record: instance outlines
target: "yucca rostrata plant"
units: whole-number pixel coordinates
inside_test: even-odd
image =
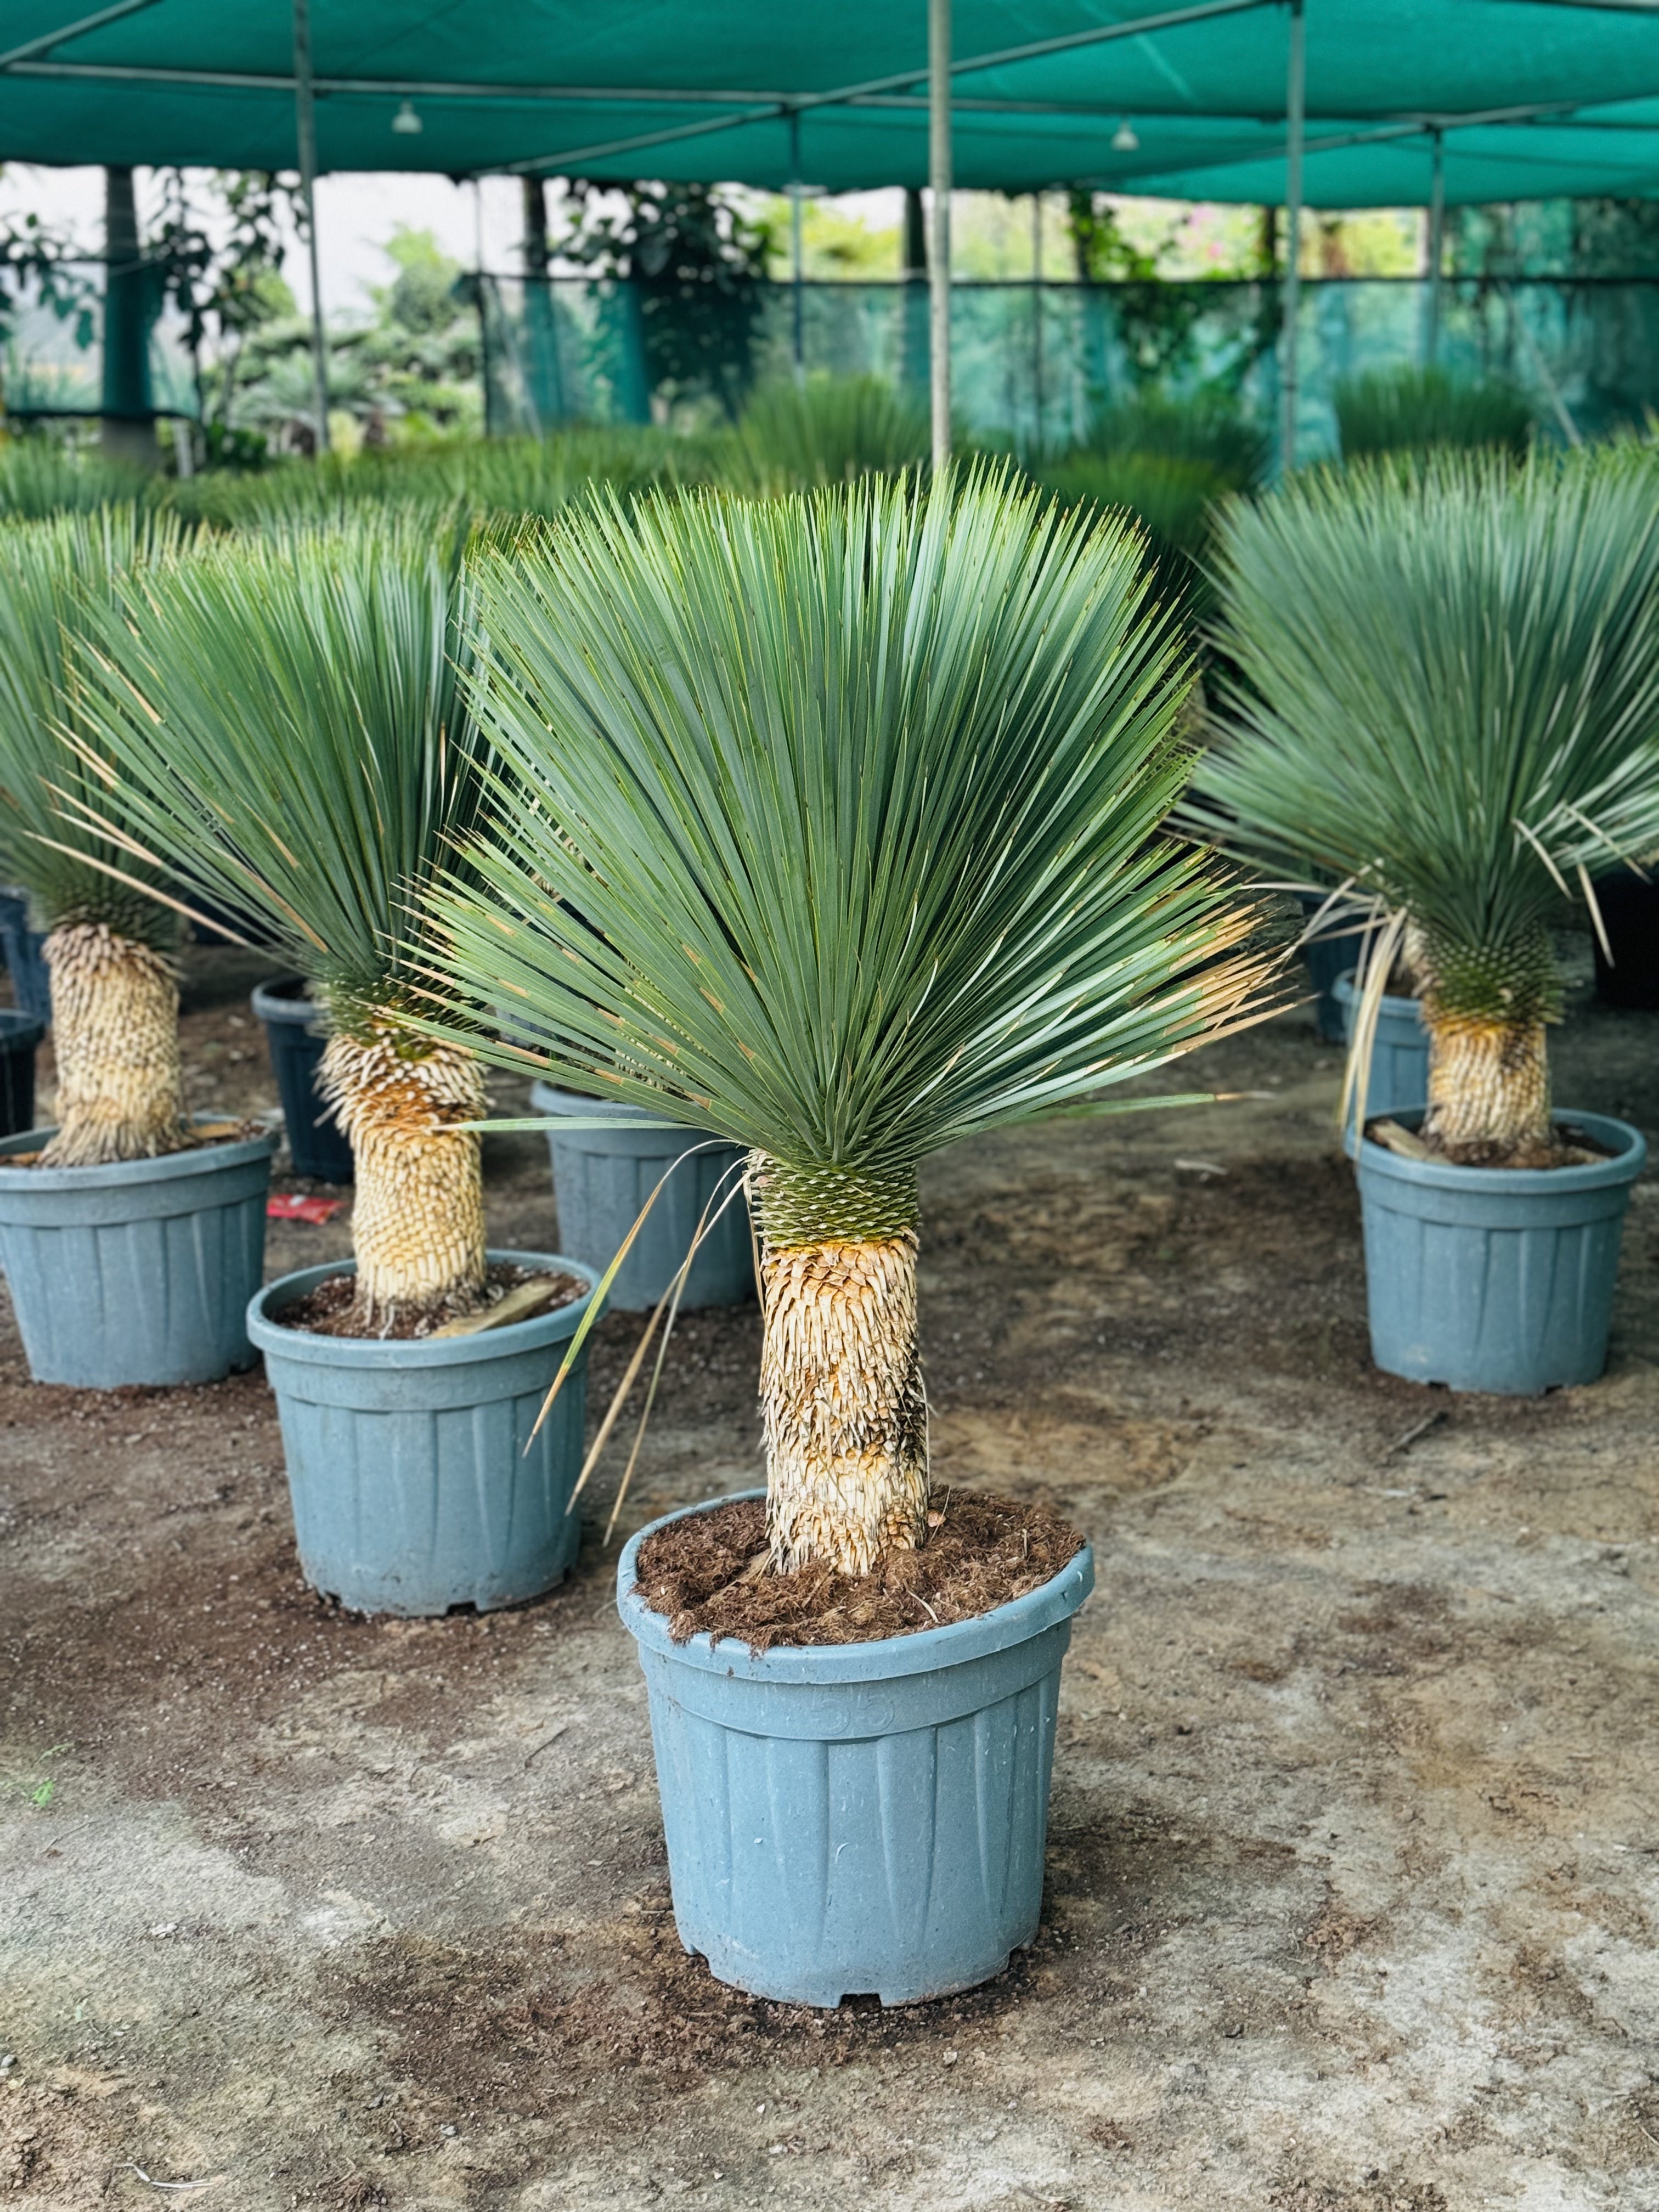
[[[1545,1026],[1559,1016],[1559,988],[1550,928],[1576,895],[1594,906],[1589,872],[1659,850],[1659,477],[1638,448],[1615,447],[1564,462],[1541,456],[1519,469],[1497,456],[1448,456],[1417,469],[1386,465],[1299,478],[1260,504],[1231,509],[1221,529],[1222,647],[1241,677],[1213,726],[1222,733],[1194,775],[1194,793],[1217,811],[1194,817],[1236,852],[1281,877],[1316,871],[1371,896],[1394,923],[1382,943],[1409,953],[1431,1037],[1426,1138],[1452,1159],[1475,1165],[1544,1158],[1551,1139]]]
[[[930,418],[925,394],[919,397],[875,376],[834,377],[818,373],[800,384],[781,380],[763,386],[750,398],[727,447],[726,479],[733,489],[762,495],[842,483],[868,473],[890,474],[925,469],[930,448]]]
[[[119,801],[109,799],[84,715],[84,688],[76,666],[76,641],[100,606],[107,607],[125,579],[168,566],[182,545],[178,526],[124,506],[0,528],[0,857],[6,878],[25,888],[48,933],[44,949],[52,982],[58,1127],[43,1155],[50,1166],[102,1164],[165,1154],[187,1141],[178,1036],[177,914],[149,896],[167,877],[165,863],[133,855]],[[100,826],[66,822],[58,809],[94,793]],[[68,730],[82,742],[78,757],[66,750],[59,733]]]
[[[369,514],[333,526],[225,542],[191,562],[136,576],[100,629],[84,710],[94,745],[109,763],[107,794],[82,805],[83,819],[118,809],[132,852],[151,866],[165,854],[185,888],[263,921],[270,940],[319,988],[331,1026],[322,1079],[354,1152],[359,1320],[374,1328],[396,1310],[465,1303],[486,1276],[478,1135],[470,1128],[485,1105],[482,1068],[467,1049],[418,1036],[404,1022],[416,966],[407,903],[474,817],[476,731],[456,684],[465,647],[461,534],[417,518]]]
[[[481,1023],[502,1002],[525,1006],[557,1079],[745,1146],[763,1242],[763,1404],[773,1564],[788,1569],[818,1557],[854,1573],[926,1534],[927,1419],[917,1349],[918,1162],[963,1136],[1020,1121],[1147,1105],[1112,1088],[1252,1016],[1267,972],[1249,908],[1207,857],[1158,835],[1187,767],[1170,734],[1189,675],[1179,638],[1145,611],[1138,543],[1120,526],[1085,532],[1001,478],[981,477],[918,499],[910,485],[875,483],[761,505],[691,495],[580,517],[534,558],[480,562],[477,709],[501,761],[466,882],[451,878],[433,897],[437,971],[455,1005]]]

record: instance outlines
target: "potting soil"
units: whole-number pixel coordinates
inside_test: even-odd
[[[270,1317],[276,1324],[311,1334],[349,1338],[411,1340],[428,1338],[449,1321],[468,1317],[498,1303],[519,1285],[538,1280],[549,1285],[550,1294],[540,1312],[555,1310],[586,1295],[590,1285],[582,1279],[556,1271],[532,1271],[515,1263],[495,1262],[489,1269],[483,1297],[459,1293],[434,1305],[401,1309],[373,1328],[365,1327],[356,1301],[355,1276],[344,1273],[328,1278]]]
[[[670,1616],[672,1638],[680,1643],[700,1632],[740,1638],[757,1652],[778,1645],[844,1644],[902,1636],[980,1616],[1049,1581],[1083,1547],[1085,1539],[1041,1502],[941,1488],[933,1501],[927,1539],[919,1550],[889,1550],[866,1576],[852,1577],[819,1562],[791,1574],[766,1571],[766,1509],[762,1498],[739,1498],[674,1522],[641,1547],[638,1590],[653,1609]]]

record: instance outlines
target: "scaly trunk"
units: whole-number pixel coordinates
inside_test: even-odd
[[[925,1538],[928,1497],[927,1417],[917,1346],[915,1189],[914,1176],[862,1178],[837,1169],[796,1170],[757,1154],[753,1170],[761,1218],[763,1326],[761,1392],[769,1484],[769,1532],[772,1565],[786,1572],[820,1559],[848,1574],[866,1574],[884,1550],[916,1548]]]
[[[1506,1157],[1547,1147],[1551,1140],[1550,1103],[1545,1027],[1541,1023],[1510,1024],[1429,1013],[1431,1046],[1425,1135],[1455,1159],[1500,1163]]]
[[[1510,926],[1485,939],[1454,937],[1422,928],[1407,933],[1421,980],[1421,1007],[1431,1040],[1428,1099],[1423,1133],[1456,1164],[1502,1165],[1516,1156],[1546,1152],[1553,1142],[1545,1024],[1558,1015],[1559,993],[1552,940],[1547,926],[1537,921]]]
[[[43,950],[52,976],[53,1044],[58,1072],[57,1132],[43,1152],[42,1164],[55,1166],[93,1165],[155,1157],[179,1149],[186,1140],[179,1043],[179,994],[174,967],[162,954],[98,922],[62,926],[48,933]]]
[[[356,1192],[352,1219],[358,1282],[357,1314],[366,1327],[380,1326],[400,1312],[445,1305],[465,1307],[486,1281],[486,1255],[479,1135],[454,1125],[479,1118],[487,1105],[482,1068],[471,1055],[447,1045],[429,1046],[390,1022],[372,1024],[368,1034],[337,1033],[330,1038],[320,1070],[321,1087],[353,1149]]]

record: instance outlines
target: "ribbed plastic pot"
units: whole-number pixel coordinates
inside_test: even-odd
[[[1581,1130],[1611,1155],[1601,1162],[1554,1170],[1493,1170],[1407,1159],[1368,1139],[1359,1147],[1358,1169],[1373,1358],[1384,1371],[1461,1390],[1523,1395],[1595,1380],[1604,1370],[1623,1224],[1630,1188],[1646,1160],[1646,1141],[1634,1127],[1608,1116],[1560,1109],[1555,1119]],[[1412,1127],[1422,1116],[1401,1113],[1396,1118]]]
[[[1595,879],[1596,899],[1613,957],[1609,961],[1597,934],[1593,937],[1597,994],[1604,1004],[1628,1011],[1659,1012],[1659,882],[1643,879],[1626,868]]]
[[[607,1126],[548,1133],[562,1245],[600,1273],[610,1265],[657,1183],[676,1160],[702,1141],[694,1131],[653,1127],[638,1109],[535,1084],[530,1096],[533,1112],[604,1121]],[[608,1294],[607,1305],[624,1311],[653,1308],[683,1261],[715,1186],[743,1159],[742,1148],[721,1143],[697,1152],[664,1187]],[[699,1249],[681,1300],[683,1309],[738,1304],[755,1296],[753,1249],[746,1202],[740,1196],[723,1214]]]
[[[574,1561],[580,1540],[580,1518],[566,1511],[582,1461],[586,1352],[532,1443],[532,1431],[587,1300],[472,1337],[402,1341],[319,1336],[283,1326],[274,1316],[326,1278],[352,1271],[353,1262],[331,1261],[283,1277],[251,1300],[246,1323],[277,1400],[299,1553],[307,1582],[352,1610],[426,1618],[467,1605],[483,1612],[534,1598],[561,1579]],[[577,1274],[592,1283],[592,1271],[566,1257],[495,1250],[490,1260]]]
[[[29,1129],[33,1123],[36,1049],[46,1030],[46,1022],[38,1015],[0,1008],[0,1136],[16,1134]]]
[[[1429,1033],[1422,1018],[1420,1001],[1414,997],[1386,995],[1381,1000],[1371,1055],[1364,1120],[1426,1108],[1428,1095]],[[1352,969],[1338,979],[1333,989],[1342,1018],[1344,1041],[1351,1037],[1358,998]],[[1351,1133],[1354,1119],[1351,1110],[1349,1126]]]
[[[1315,1015],[1318,1034],[1325,1042],[1340,1043],[1346,1039],[1343,1015],[1334,991],[1339,977],[1358,967],[1359,956],[1370,933],[1364,909],[1340,907],[1325,917],[1319,937],[1301,945],[1300,951],[1316,994]],[[1325,904],[1325,894],[1297,893],[1306,921],[1310,921]]]
[[[355,1179],[351,1147],[319,1091],[317,1079],[327,1040],[322,1028],[323,1010],[309,999],[304,981],[289,977],[257,987],[251,998],[253,1012],[264,1026],[271,1063],[282,1104],[295,1174],[333,1183],[349,1183]]]
[[[42,953],[46,934],[28,927],[27,897],[20,891],[0,888],[0,951],[11,979],[17,1009],[50,1022],[52,1012],[50,972]]]
[[[756,1656],[739,1641],[672,1643],[667,1620],[633,1592],[646,1529],[626,1547],[618,1567],[618,1610],[636,1642],[647,1682],[677,1926],[686,1950],[703,1954],[716,1978],[761,1996],[823,2008],[871,1992],[892,2005],[965,1990],[994,1976],[1039,1925],[1060,1669],[1075,1613],[1093,1586],[1092,1553],[1086,1548],[1042,1587],[976,1620],[878,1642],[824,1648],[775,1648]]]
[[[52,1132],[42,1127],[0,1139],[0,1251],[32,1375],[36,1381],[94,1389],[208,1382],[252,1363],[244,1312],[263,1273],[266,1203],[275,1137],[270,1133],[159,1158],[92,1167],[6,1167],[5,1155],[40,1149]]]

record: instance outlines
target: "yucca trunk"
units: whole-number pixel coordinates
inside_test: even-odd
[[[113,932],[103,923],[82,922],[60,927],[48,933],[42,951],[51,973],[54,1051],[58,1072],[57,1131],[42,1154],[43,1165],[95,1165],[155,1157],[179,1148],[185,1134],[179,1036],[179,989],[173,963],[151,946]]]
[[[1430,1034],[1429,1100],[1424,1133],[1453,1158],[1495,1164],[1548,1146],[1552,1135],[1546,1028],[1559,994],[1553,954],[1548,931],[1540,924],[1492,945],[1462,945],[1419,933],[1423,1015]]]
[[[1548,1145],[1551,1134],[1549,1089],[1545,1029],[1542,1023],[1511,1025],[1445,1017],[1431,1018],[1427,1133],[1448,1154],[1486,1153],[1496,1158]]]
[[[916,1196],[914,1174],[867,1178],[836,1168],[797,1169],[757,1154],[753,1168],[762,1229],[763,1333],[761,1396],[768,1469],[769,1546],[772,1565],[787,1572],[819,1559],[848,1574],[866,1574],[884,1550],[915,1548],[925,1537],[928,1498],[927,1414],[918,1352]]]
[[[401,1314],[443,1305],[464,1308],[486,1281],[486,1252],[479,1134],[455,1125],[480,1118],[487,1107],[483,1073],[476,1058],[453,1045],[428,1045],[392,1023],[371,1022],[363,1028],[336,1032],[326,1045],[320,1073],[322,1091],[354,1150],[355,1195],[352,1221],[357,1272],[359,1316],[368,1327],[382,1325]]]

